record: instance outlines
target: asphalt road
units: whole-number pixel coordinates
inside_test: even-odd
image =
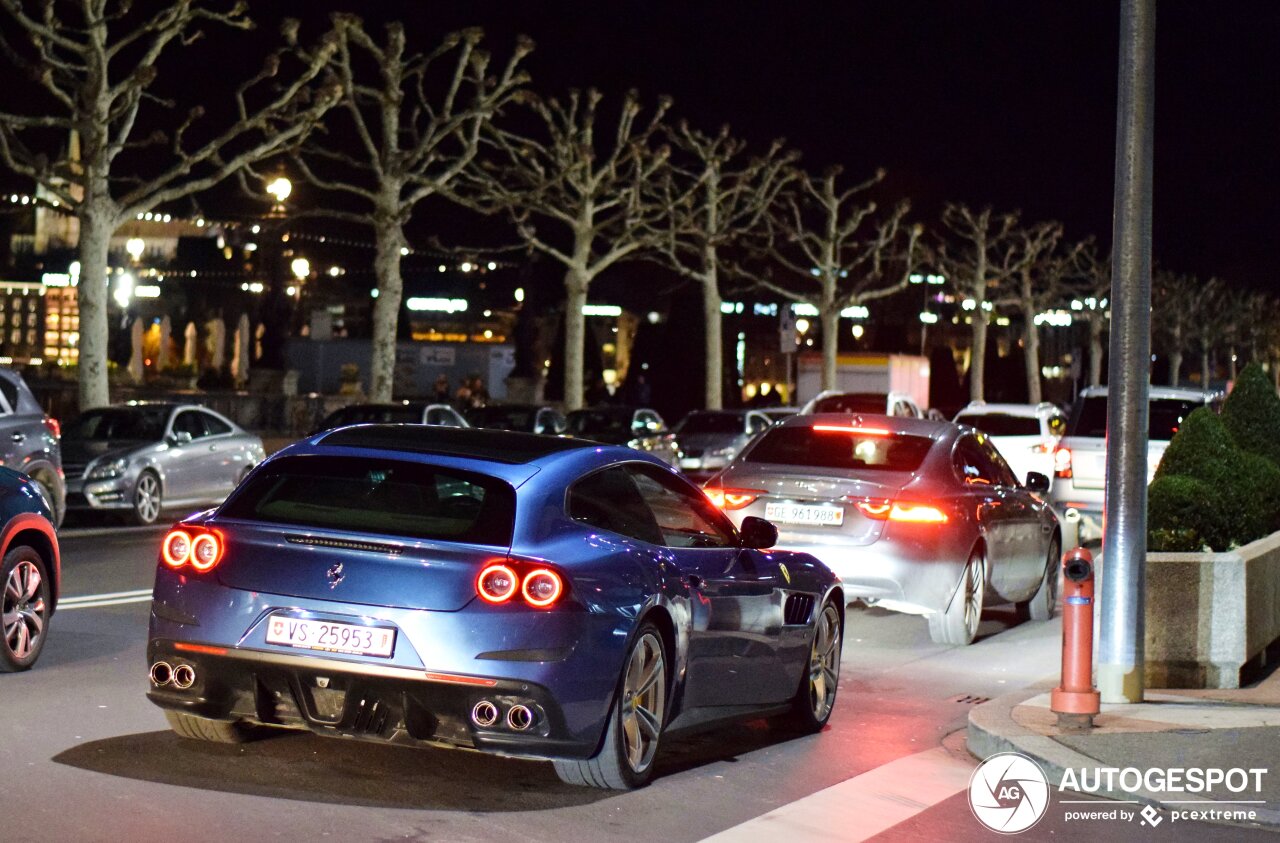
[[[1059,656],[1059,623],[1017,623],[1009,608],[990,611],[977,644],[960,650],[931,644],[923,619],[855,607],[849,612],[839,698],[829,729],[817,736],[789,738],[756,721],[664,745],[655,782],[641,791],[619,794],[563,785],[545,763],[500,759],[461,751],[405,749],[291,734],[233,747],[196,744],[172,735],[161,712],[146,701],[145,642],[149,588],[161,530],[116,529],[64,533],[64,605],[54,618],[46,651],[34,671],[0,678],[0,841],[238,840],[659,841],[814,840],[990,840],[998,837],[977,825],[962,791],[975,764],[959,738],[970,706],[1054,674]],[[1142,839],[1152,829],[1069,821],[1052,809],[1039,825],[1018,837],[1027,840]],[[1181,824],[1160,829],[1160,839],[1207,841],[1251,839],[1257,831]],[[810,830],[797,836],[778,836],[778,821]]]

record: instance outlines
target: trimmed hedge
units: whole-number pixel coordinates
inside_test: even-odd
[[[1207,548],[1215,550],[1225,549],[1230,539],[1229,531],[1223,521],[1221,506],[1210,485],[1194,477],[1174,475],[1156,477],[1148,489],[1148,515],[1149,525],[1148,550],[1170,552],[1199,552]]]
[[[1197,551],[1207,547],[1217,552],[1254,541],[1280,528],[1280,466],[1255,448],[1264,448],[1264,440],[1253,433],[1276,428],[1276,440],[1266,440],[1265,445],[1280,445],[1280,399],[1260,368],[1239,380],[1226,406],[1236,399],[1230,419],[1225,406],[1221,418],[1208,408],[1197,409],[1187,417],[1169,445],[1149,489],[1148,520],[1148,549]],[[1254,447],[1246,448],[1241,443],[1248,442]],[[1237,397],[1242,385],[1246,391]],[[1244,431],[1235,436],[1233,429]]]
[[[1250,363],[1240,374],[1222,408],[1222,422],[1238,448],[1262,456],[1280,466],[1280,399],[1275,386],[1258,363]]]

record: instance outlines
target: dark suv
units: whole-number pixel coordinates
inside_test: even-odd
[[[65,513],[65,486],[61,460],[59,423],[45,414],[21,376],[12,370],[0,368],[0,464],[25,474],[35,482],[51,512],[51,522],[60,527]]]

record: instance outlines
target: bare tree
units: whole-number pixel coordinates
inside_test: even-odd
[[[786,284],[764,276],[758,283],[789,299],[807,302],[818,309],[822,333],[822,390],[836,389],[840,314],[846,309],[895,294],[906,288],[917,257],[917,246],[923,227],[904,223],[910,205],[904,201],[878,222],[872,218],[877,204],[863,199],[867,190],[885,177],[882,169],[869,179],[845,189],[837,185],[841,169],[833,167],[817,178],[801,170],[772,213],[768,257],[789,272]]]
[[[789,166],[798,156],[785,150],[782,141],[775,141],[761,157],[744,158],[745,142],[732,136],[727,125],[714,135],[708,135],[682,122],[666,132],[676,150],[684,154],[674,158],[655,185],[658,200],[665,206],[656,252],[667,266],[700,285],[704,312],[705,402],[706,409],[720,409],[723,405],[723,346],[720,284],[726,274],[733,274],[735,264],[725,260],[722,250],[743,244],[746,239],[761,231],[779,191],[791,177]]]
[[[655,143],[671,101],[662,98],[647,121],[638,121],[642,110],[636,93],[627,94],[613,128],[597,132],[598,107],[603,97],[597,90],[573,91],[564,99],[530,96],[526,98],[537,124],[536,133],[525,134],[496,124],[486,136],[495,154],[476,158],[477,165],[468,169],[468,182],[455,193],[461,201],[484,211],[506,210],[527,245],[563,265],[566,294],[564,403],[569,410],[582,407],[584,398],[583,350],[586,324],[583,311],[591,283],[602,273],[621,261],[635,258],[656,245],[666,207],[653,199],[649,186],[668,162],[670,148]],[[537,227],[535,219],[550,223],[545,229]]]
[[[194,0],[179,0],[142,12],[126,0],[92,0],[58,5],[44,0],[0,0],[0,5],[16,27],[22,42],[0,41],[0,50],[35,81],[44,98],[26,114],[0,112],[0,160],[20,175],[33,179],[80,219],[80,288],[79,400],[82,410],[108,403],[107,356],[107,274],[110,237],[120,225],[136,215],[212,187],[253,162],[284,150],[304,136],[339,97],[337,87],[315,85],[336,45],[327,38],[302,65],[286,74],[281,71],[297,38],[296,22],[284,25],[285,46],[269,55],[261,71],[234,89],[232,118],[218,128],[207,124],[203,106],[192,107],[183,115],[151,90],[158,76],[157,63],[169,48],[189,45],[200,37],[203,23],[245,29],[252,27],[243,2],[218,12]],[[78,136],[78,157],[72,142],[62,154],[51,157],[43,151],[56,146],[58,133]],[[132,167],[121,166],[121,154],[140,150],[150,153],[124,157]],[[141,126],[168,125],[144,135]]]
[[[1088,385],[1097,386],[1101,384],[1102,364],[1104,349],[1103,337],[1110,317],[1109,302],[1111,283],[1111,261],[1109,256],[1100,255],[1095,241],[1091,238],[1082,242],[1074,251],[1074,259],[1068,268],[1067,291],[1072,296],[1071,307],[1073,314],[1087,324],[1089,355]]]
[[[1230,301],[1230,291],[1220,279],[1213,277],[1200,286],[1191,306],[1197,315],[1195,337],[1198,350],[1200,354],[1201,388],[1208,389],[1214,372],[1213,356],[1223,332],[1229,327]]]
[[[1182,363],[1194,326],[1200,316],[1193,310],[1201,284],[1196,277],[1158,270],[1153,279],[1152,320],[1156,335],[1162,340],[1169,360],[1169,385],[1179,386]]]
[[[429,53],[410,51],[401,22],[388,23],[380,42],[366,32],[361,18],[341,13],[332,18],[338,41],[330,65],[345,91],[341,106],[328,114],[325,130],[313,133],[293,160],[308,182],[321,190],[353,196],[368,209],[358,212],[326,208],[321,214],[372,227],[375,241],[374,271],[379,295],[374,303],[370,398],[378,402],[392,399],[397,328],[403,293],[401,257],[408,244],[404,231],[418,203],[445,190],[476,156],[482,129],[502,107],[520,93],[527,78],[518,66],[534,45],[523,38],[495,77],[489,77],[491,56],[480,48],[484,32],[474,28],[448,35]]]
[[[988,320],[994,309],[994,300],[1009,280],[1026,262],[1025,235],[1020,226],[1020,213],[994,214],[990,207],[976,212],[963,204],[949,203],[944,209],[942,220],[946,233],[936,247],[933,260],[953,287],[964,298],[963,307],[971,311],[970,396],[972,401],[983,401]]]
[[[1010,252],[1018,257],[1011,265],[1010,279],[1006,294],[994,300],[995,307],[1012,306],[1018,310],[1023,323],[1024,355],[1029,402],[1037,405],[1042,399],[1039,347],[1039,324],[1037,318],[1043,311],[1060,303],[1064,295],[1067,272],[1073,258],[1072,249],[1065,253],[1057,252],[1064,231],[1060,223],[1047,222],[1013,230],[1011,234],[1015,242]]]

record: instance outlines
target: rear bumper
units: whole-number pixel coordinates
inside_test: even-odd
[[[153,638],[148,647],[149,664],[163,661],[172,666],[190,665],[197,680],[187,690],[152,682],[147,698],[160,707],[214,719],[305,730],[318,734],[405,745],[440,745],[531,757],[589,757],[594,751],[598,741],[569,735],[563,710],[549,689],[516,679],[494,679],[490,685],[472,685],[467,677],[429,679],[420,671],[378,669],[337,660],[229,648],[224,655],[179,651],[172,640]],[[496,724],[482,729],[472,722],[471,712],[480,701],[493,702],[499,714]],[[521,732],[507,725],[506,715],[514,705],[525,705],[533,714],[532,724]]]
[[[635,620],[572,608],[551,612],[472,604],[453,612],[389,608],[322,601],[230,589],[205,576],[182,576],[163,568],[158,570],[151,618],[147,667],[158,661],[193,666],[197,680],[188,690],[151,683],[149,698],[159,706],[223,720],[237,720],[392,743],[449,745],[531,757],[589,757],[599,745]],[[266,643],[267,620],[278,614],[395,627],[396,639],[392,656],[384,658],[294,648]],[[512,705],[525,704],[534,714],[533,725],[524,731],[508,728],[503,719],[492,728],[481,728],[470,719],[473,707],[483,699],[495,703],[503,718]]]
[[[807,543],[803,537],[781,534],[777,548],[812,554],[829,567],[842,581],[847,598],[865,600],[893,610],[916,614],[928,614],[944,610],[954,594],[971,548],[942,546],[936,541],[912,541],[906,537],[896,539],[891,532],[869,546]]]

